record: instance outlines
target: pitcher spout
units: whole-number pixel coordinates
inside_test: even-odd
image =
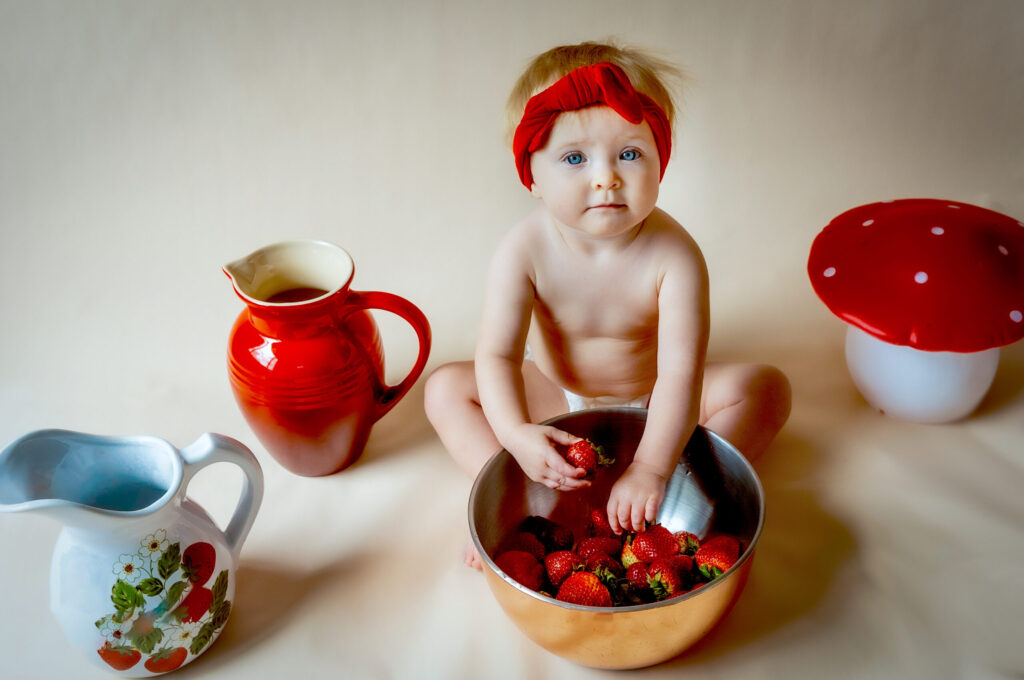
[[[105,437],[62,430],[44,430],[28,434],[6,447],[0,455],[0,512],[42,512],[70,525],[89,523],[89,517],[125,518],[150,514],[164,505],[174,494],[180,483],[182,470],[174,449],[167,443],[153,437]]]
[[[354,266],[350,255],[341,247],[322,241],[304,241],[298,240],[278,243],[261,248],[244,257],[224,265],[222,269],[231,281],[237,295],[248,305],[283,305],[309,302],[348,287],[354,275]]]

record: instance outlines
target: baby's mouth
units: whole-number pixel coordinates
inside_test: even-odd
[[[588,209],[591,210],[610,210],[623,209],[627,207],[625,204],[609,203],[590,206]]]

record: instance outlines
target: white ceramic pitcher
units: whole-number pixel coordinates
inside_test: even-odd
[[[131,677],[146,677],[174,670],[198,657],[220,635],[232,609],[238,554],[261,504],[263,488],[262,470],[247,447],[225,436],[207,433],[181,451],[155,436],[106,437],[61,430],[45,430],[28,434],[9,445],[0,455],[0,512],[36,511],[54,517],[64,524],[54,550],[51,567],[51,609],[70,642],[103,668]],[[240,499],[226,530],[222,532],[203,509],[185,495],[190,480],[201,468],[216,462],[233,462],[243,470],[244,480]]]

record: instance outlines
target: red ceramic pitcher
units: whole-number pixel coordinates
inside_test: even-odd
[[[351,290],[354,268],[350,255],[341,247],[321,241],[289,241],[268,246],[223,267],[239,297],[247,304],[231,330],[228,361],[231,386],[240,409],[262,444],[284,468],[302,476],[321,476],[340,471],[355,462],[362,453],[374,423],[396,405],[422,373],[431,347],[430,327],[423,313],[410,302],[394,294]],[[413,326],[419,341],[418,357],[408,375],[396,385],[386,385],[381,339],[370,308],[395,313]]]

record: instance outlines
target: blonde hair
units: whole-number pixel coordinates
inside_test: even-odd
[[[674,121],[676,109],[671,92],[666,81],[673,80],[681,83],[686,77],[679,68],[669,62],[638,48],[617,45],[611,42],[584,42],[574,45],[557,46],[539,55],[532,60],[515,84],[506,104],[505,138],[509,145],[530,97],[545,89],[570,72],[581,67],[606,62],[616,65],[623,69],[635,89],[652,98],[665,112],[671,127]]]

